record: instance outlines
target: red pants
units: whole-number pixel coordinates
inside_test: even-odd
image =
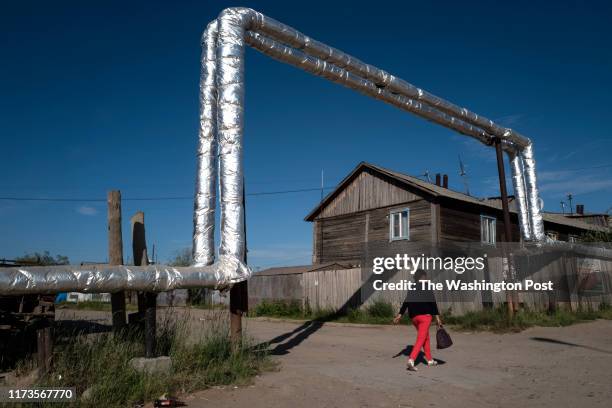
[[[430,340],[429,329],[432,319],[432,315],[426,314],[428,315],[418,315],[412,318],[412,322],[417,330],[417,336],[416,341],[412,349],[409,358],[415,361],[422,347],[424,349],[425,356],[428,361],[432,360],[430,348]]]

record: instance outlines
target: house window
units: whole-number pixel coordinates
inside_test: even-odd
[[[409,208],[396,211],[392,211],[390,214],[390,240],[396,240],[409,239]]]
[[[481,215],[481,242],[485,244],[492,245],[496,245],[496,218],[489,216]]]
[[[571,243],[575,243],[578,242],[578,237],[575,235],[569,235],[568,237],[568,241]]]
[[[547,233],[546,231],[546,235],[550,240],[554,241],[558,241],[559,240],[559,236],[557,232],[553,231],[548,231]]]

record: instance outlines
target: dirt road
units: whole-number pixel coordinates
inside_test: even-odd
[[[561,328],[533,328],[517,334],[465,333],[450,332],[455,343],[450,349],[432,352],[442,364],[436,367],[418,366],[419,372],[413,373],[405,371],[406,346],[414,341],[415,331],[411,326],[353,326],[334,324],[277,322],[248,319],[245,324],[247,333],[260,341],[270,341],[273,357],[279,364],[279,371],[261,374],[250,386],[209,389],[183,398],[190,408],[251,408],[386,407],[513,407],[609,407],[612,397],[612,321],[598,321]],[[108,324],[110,312],[73,312],[65,310],[59,313],[65,319],[86,318],[98,324]],[[190,314],[195,326],[205,326],[206,311],[192,310]]]
[[[434,356],[445,363],[437,367],[420,366],[417,374],[405,371],[406,344],[414,339],[415,333],[411,327],[376,326],[354,327],[326,324],[302,324],[248,320],[247,331],[260,340],[271,340],[274,357],[280,364],[280,371],[264,374],[256,379],[253,385],[239,388],[213,389],[198,393],[187,400],[190,407],[247,407],[252,408],[267,407],[483,407],[609,407],[612,397],[612,321],[599,321],[562,328],[533,328],[517,334],[465,333],[451,333],[456,344],[448,350],[434,351]]]

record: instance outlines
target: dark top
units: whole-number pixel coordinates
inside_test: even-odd
[[[418,315],[439,315],[439,313],[433,291],[427,290],[416,289],[414,290],[409,290],[399,312],[399,314],[403,315],[407,308],[410,319]]]

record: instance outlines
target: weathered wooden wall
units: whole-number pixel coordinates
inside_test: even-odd
[[[390,206],[415,200],[421,198],[421,195],[407,190],[405,186],[400,186],[396,180],[376,174],[367,168],[361,173],[343,190],[318,214],[317,219],[349,214],[384,207]]]
[[[370,256],[377,256],[376,251],[399,251],[416,241],[430,243],[431,239],[432,210],[429,196],[425,197],[398,185],[395,180],[374,174],[366,169],[321,211],[314,220],[313,231],[313,263],[339,262],[355,266],[363,264]],[[410,240],[389,241],[389,215],[391,211],[410,208]]]
[[[481,242],[481,215],[491,216],[496,218],[496,238],[497,242],[504,241],[504,225],[502,213],[493,209],[482,210],[476,207],[456,202],[452,202],[452,206],[445,202],[441,204],[440,213],[440,222],[441,240],[471,242]],[[520,233],[515,213],[511,215],[513,241],[518,241],[520,238]]]
[[[254,275],[249,282],[249,303],[253,306],[264,300],[296,301],[313,310],[336,310],[366,306],[378,300],[383,300],[398,308],[404,300],[406,291],[373,291],[372,286],[375,279],[381,279],[385,282],[399,282],[403,280],[413,280],[413,276],[406,270],[390,271],[377,275],[361,268],[315,271],[300,273],[272,275]],[[597,308],[601,303],[612,304],[612,259],[593,259],[576,256],[560,256],[556,254],[541,254],[529,257],[525,262],[529,263],[529,277],[540,282],[551,280],[555,283],[556,292],[522,292],[518,297],[522,306],[532,310],[545,311],[552,307],[566,307],[575,310],[579,308]],[[448,311],[456,315],[503,305],[506,300],[504,292],[482,291],[436,291],[436,297],[440,311]],[[492,256],[487,258],[487,266],[484,270],[460,275],[452,271],[428,271],[428,277],[435,282],[443,282],[447,279],[457,279],[465,281],[476,281],[501,282],[505,277],[502,257]],[[516,265],[520,280],[526,277],[520,275],[523,265]]]
[[[259,275],[255,273],[248,282],[249,306],[255,306],[263,300],[269,300],[296,301],[303,302],[303,297],[302,274]]]
[[[347,307],[358,307],[360,294],[361,280],[361,268],[353,268],[354,269],[323,270],[300,273],[269,275],[263,275],[255,274],[249,281],[249,302],[252,307],[264,300],[274,301],[279,300],[288,302],[297,301],[301,303],[303,307],[313,310],[325,310],[332,309],[337,310]]]
[[[353,268],[351,269],[316,271],[304,273],[302,277],[303,281],[304,297],[304,306],[314,310],[325,310],[330,309],[337,310],[358,307],[360,303],[361,273],[361,268]]]

